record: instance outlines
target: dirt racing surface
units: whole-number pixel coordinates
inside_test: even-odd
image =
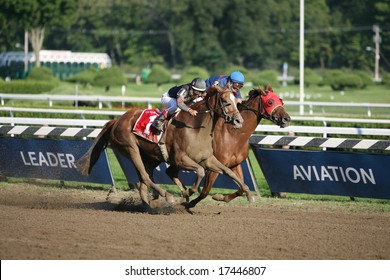
[[[354,210],[353,201],[346,206],[334,207],[325,202],[304,201],[300,202],[284,199],[258,198],[258,202],[249,206],[243,198],[240,203],[231,204],[217,203],[208,198],[193,209],[192,215],[176,205],[158,207],[155,213],[145,213],[139,204],[138,192],[120,192],[112,195],[106,200],[107,192],[86,190],[63,189],[24,183],[20,184],[1,183],[0,188],[0,259],[73,259],[88,259],[97,260],[122,259],[126,260],[139,259],[157,260],[178,259],[214,259],[264,260],[351,259],[390,259],[390,212]]]

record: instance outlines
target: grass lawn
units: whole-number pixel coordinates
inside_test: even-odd
[[[318,87],[320,86],[305,88],[305,101],[343,102],[366,103],[390,103],[390,88],[382,85],[371,85],[364,89],[348,89],[341,92],[337,91],[333,91],[329,86]],[[137,85],[133,83],[126,84],[125,96],[130,97],[143,97],[147,96],[152,97],[161,97],[162,94],[176,84],[173,83],[169,84],[164,84],[159,88],[154,84],[147,84]],[[97,95],[118,96],[122,96],[121,86],[113,86],[107,92],[104,87],[86,87],[78,84],[78,95]],[[274,91],[279,95],[280,95],[287,101],[299,101],[299,94],[300,90],[298,85],[291,85],[284,87],[278,85],[273,87]],[[61,82],[59,87],[48,93],[53,94],[67,94],[71,95],[75,94],[75,84],[65,82]],[[246,86],[241,90],[245,97],[252,87],[250,86]]]

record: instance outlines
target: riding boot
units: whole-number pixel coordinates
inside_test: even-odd
[[[163,132],[163,124],[165,119],[166,121],[168,112],[167,110],[163,110],[160,114],[153,122],[151,125],[152,126],[157,130],[161,132],[162,130]]]

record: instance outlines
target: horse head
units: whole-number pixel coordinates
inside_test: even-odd
[[[217,85],[213,85],[207,89],[206,100],[210,110],[214,111],[217,115],[223,117],[227,123],[232,123],[234,128],[241,128],[244,121],[237,107],[237,102],[231,89],[227,87],[221,87]]]
[[[269,84],[266,90],[260,86],[256,89],[251,90],[249,93],[249,99],[245,102],[245,106],[249,107],[250,103],[257,98],[259,98],[257,108],[252,110],[256,111],[257,114],[259,114],[259,119],[264,118],[269,120],[283,128],[288,126],[291,120],[290,116],[285,110],[283,106],[284,104],[281,98],[275,94],[271,86]]]

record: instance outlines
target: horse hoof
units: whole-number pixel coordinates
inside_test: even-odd
[[[159,199],[153,199],[155,200],[151,200],[150,203],[150,209],[148,210],[160,207],[161,203]]]
[[[168,195],[167,193],[166,198],[166,202],[172,204],[176,203],[175,202],[174,196],[170,194]]]
[[[256,201],[254,196],[250,195],[252,196],[248,196],[248,202],[250,203],[254,203]]]
[[[212,200],[213,199],[217,201],[224,201],[224,195],[220,194],[214,194],[216,195],[212,196]]]

